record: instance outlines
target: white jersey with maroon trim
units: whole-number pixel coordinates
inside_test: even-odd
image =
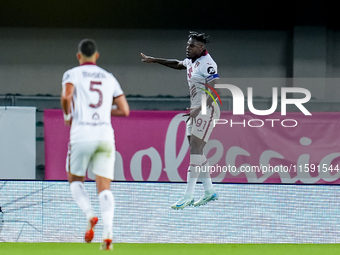
[[[191,108],[195,108],[201,106],[201,97],[206,92],[202,89],[210,90],[204,85],[215,79],[218,79],[219,77],[217,73],[217,66],[213,59],[211,58],[210,54],[206,53],[208,54],[204,55],[192,62],[192,60],[187,58],[182,61],[182,63],[187,69],[187,78],[189,87],[191,102]]]
[[[64,73],[62,82],[63,92],[65,88],[65,84],[70,83],[74,84],[74,91],[72,103],[72,124],[70,134],[70,142],[72,143],[79,142],[113,140],[114,136],[111,121],[111,111],[113,98],[117,97],[123,94],[123,92],[118,82],[112,74],[92,63],[86,63],[82,65],[69,70]]]

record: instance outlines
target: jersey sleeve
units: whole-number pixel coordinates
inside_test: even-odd
[[[75,72],[71,69],[67,71],[66,71],[63,76],[62,81],[62,87],[64,88],[67,83],[72,83],[75,87],[76,83],[76,77]]]
[[[112,75],[113,80],[114,84],[114,86],[113,97],[116,98],[124,94],[123,90],[122,90],[120,85],[116,78]]]
[[[180,62],[183,66],[187,67],[187,61],[190,59],[187,58],[185,59],[184,60]]]
[[[216,63],[212,62],[213,63],[206,63],[202,64],[200,68],[200,73],[201,71],[202,76],[206,78],[206,80],[208,83],[216,79],[219,79],[219,76],[217,72],[217,67]]]

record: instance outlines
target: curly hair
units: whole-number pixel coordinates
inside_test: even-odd
[[[199,33],[194,31],[190,31],[189,34],[188,38],[191,38],[196,40],[205,44],[210,42],[211,41],[210,36],[206,35],[203,33]]]

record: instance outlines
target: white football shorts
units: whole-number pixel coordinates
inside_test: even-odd
[[[207,142],[213,130],[213,120],[215,119],[219,119],[220,117],[220,109],[218,105],[212,104],[212,106],[208,106],[207,109],[206,115],[202,115],[201,111],[194,122],[192,118],[187,122],[186,131],[187,136],[189,136],[193,135]]]
[[[115,145],[113,141],[90,141],[92,142],[87,142],[69,143],[69,147],[66,162],[66,171],[74,175],[79,176],[85,176],[87,170],[92,170],[93,174],[113,180],[114,178],[115,149]]]

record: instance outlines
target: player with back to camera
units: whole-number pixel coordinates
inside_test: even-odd
[[[94,228],[98,220],[95,215],[83,183],[85,179],[86,170],[91,168],[96,177],[96,181],[101,212],[103,223],[103,232],[102,237],[103,241],[100,248],[106,250],[112,250],[112,230],[114,210],[114,198],[110,188],[110,184],[114,177],[115,146],[114,141],[114,135],[111,123],[111,116],[129,116],[129,106],[120,85],[113,75],[95,64],[99,56],[96,44],[92,39],[84,39],[79,43],[78,52],[76,55],[80,65],[69,70],[64,73],[62,83],[61,105],[64,113],[65,125],[71,126],[69,148],[66,163],[66,169],[68,173],[68,178],[72,195],[77,204],[87,216],[88,224],[85,236],[85,241],[89,243],[94,237]],[[116,108],[112,107],[114,101]]]
[[[172,68],[180,70],[186,69],[191,101],[190,113],[184,115],[189,117],[187,121],[187,134],[190,146],[190,164],[187,175],[187,186],[184,196],[171,206],[174,209],[182,209],[187,206],[193,205],[198,206],[204,205],[210,201],[218,200],[218,196],[213,187],[211,180],[209,169],[209,164],[203,152],[203,148],[208,140],[213,129],[212,123],[213,119],[219,119],[220,113],[219,105],[213,103],[214,100],[209,96],[207,100],[207,111],[205,116],[201,111],[201,105],[202,95],[206,92],[202,89],[208,89],[205,83],[214,88],[219,78],[216,64],[206,49],[206,43],[210,42],[210,38],[203,33],[190,32],[187,44],[186,51],[187,58],[182,61],[171,59],[154,58],[141,53],[143,62],[150,63],[157,63]],[[194,189],[199,176],[204,187],[205,193],[197,202],[194,202],[193,195]],[[198,172],[197,169],[203,169]]]

